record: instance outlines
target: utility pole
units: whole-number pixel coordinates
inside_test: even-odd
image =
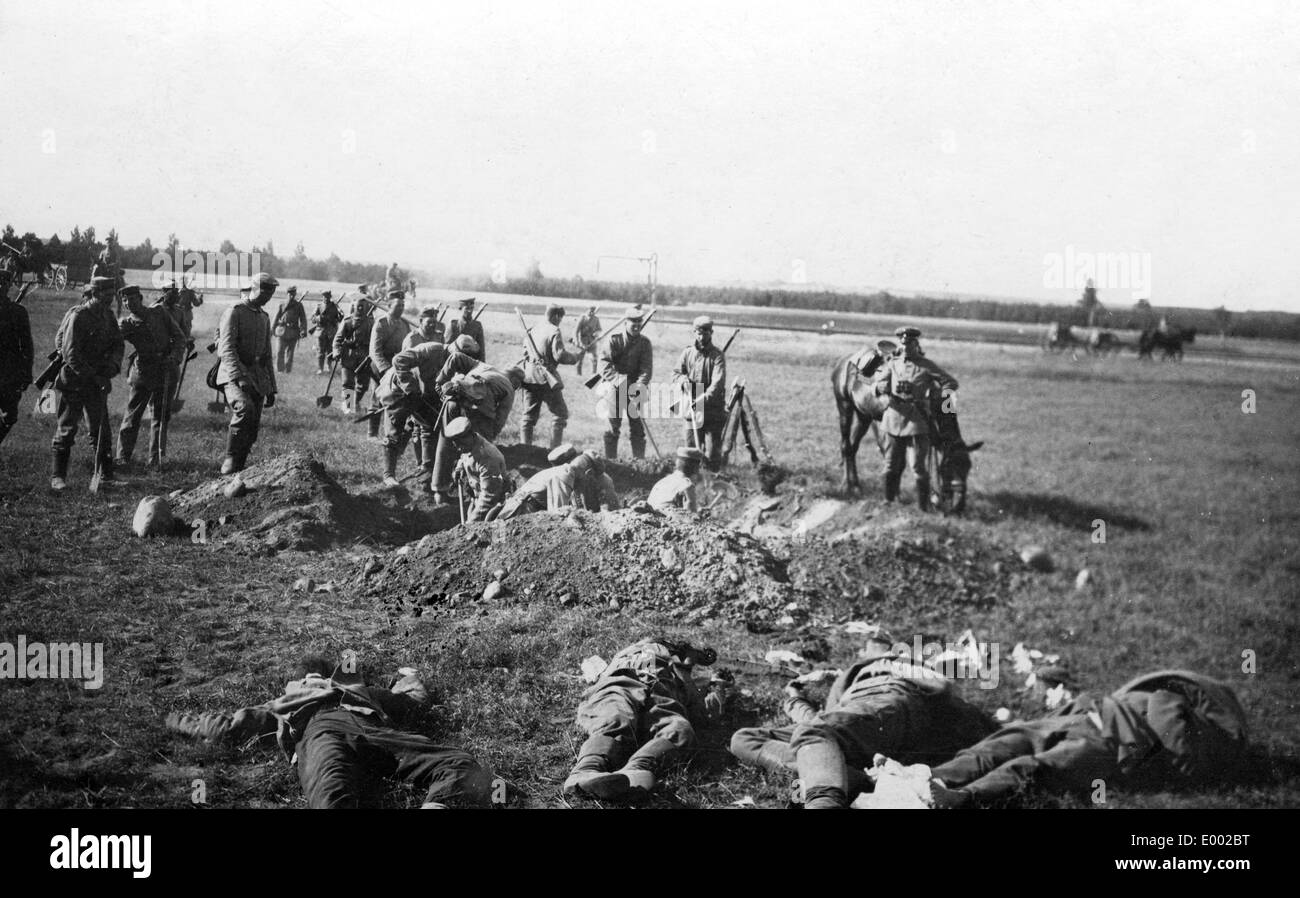
[[[636,257],[616,255],[602,255],[598,257],[596,270],[599,274],[601,261],[605,259],[615,259],[637,261],[647,264],[647,286],[649,294],[649,305],[652,307],[656,305],[657,295],[657,280],[658,258],[657,253],[652,253],[647,257]]]

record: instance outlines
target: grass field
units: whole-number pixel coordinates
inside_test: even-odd
[[[46,489],[51,421],[23,417],[0,451],[0,640],[104,642],[106,673],[103,689],[87,691],[68,681],[20,680],[0,682],[0,806],[187,806],[194,778],[205,780],[208,803],[220,806],[303,806],[296,779],[278,754],[268,749],[215,750],[172,736],[160,724],[171,709],[236,708],[277,695],[302,652],[354,650],[377,673],[408,663],[421,667],[442,694],[431,731],[473,751],[513,784],[518,805],[564,807],[559,788],[578,742],[572,724],[582,659],[665,629],[712,642],[723,657],[757,657],[784,639],[714,622],[693,632],[651,615],[516,601],[444,618],[394,621],[352,593],[346,582],[373,545],[327,553],[251,558],[187,542],[139,541],[128,530],[136,502],[214,477],[223,450],[226,419],[207,412],[202,358],[191,371],[185,411],[173,424],[167,472],[132,475],[132,485],[91,497],[84,432],[74,452],[69,490],[57,497]],[[1055,574],[1019,575],[988,607],[910,610],[892,605],[883,624],[897,634],[974,632],[1000,645],[1004,662],[1017,642],[1064,654],[1083,683],[1108,691],[1141,671],[1182,666],[1220,677],[1238,689],[1265,762],[1247,778],[1178,794],[1109,792],[1111,807],[1299,807],[1300,689],[1300,476],[1300,364],[1296,358],[1198,357],[1194,348],[1181,365],[1047,356],[1028,346],[932,342],[928,353],[961,380],[960,407],[966,438],[988,443],[975,457],[969,514],[944,526],[958,538],[1015,548],[1030,542],[1048,547],[1058,564]],[[860,340],[764,330],[743,332],[729,355],[729,372],[745,378],[777,460],[794,472],[781,490],[839,499],[838,429],[828,379],[830,364]],[[294,374],[281,376],[279,404],[268,412],[252,460],[307,448],[350,490],[377,484],[381,452],[335,408],[322,415],[312,403],[325,385],[304,342]],[[658,803],[717,808],[751,795],[760,806],[783,806],[789,785],[736,766],[724,750],[731,729],[776,719],[781,679],[741,674],[742,694],[721,726],[702,733],[702,751],[670,772]],[[860,457],[866,490],[860,522],[921,530],[938,526],[906,504],[890,511],[879,506],[879,458],[868,440]],[[598,447],[601,427],[577,378],[565,369],[573,441]],[[47,352],[66,301],[42,294],[29,298],[39,359]],[[512,315],[487,313],[488,359],[504,363],[519,357]],[[690,338],[685,324],[653,324],[649,330],[661,376]],[[988,692],[963,683],[966,697],[991,709],[1020,701],[1008,666],[998,687]],[[337,593],[303,596],[290,585],[304,575],[341,584]],[[196,341],[205,344],[221,307],[210,301],[196,318]],[[828,630],[836,664],[851,660],[852,640]],[[674,421],[650,425],[665,452],[677,441]],[[1083,566],[1095,574],[1092,588],[1076,592],[1073,576]],[[385,800],[401,807],[421,798],[397,788]],[[116,420],[125,396],[120,378],[109,400]],[[1081,805],[1077,799],[1037,798],[1033,806]],[[1243,390],[1254,390],[1256,412],[1243,414]],[[1106,542],[1093,542],[1097,519],[1106,523]],[[517,438],[517,410],[501,441]]]

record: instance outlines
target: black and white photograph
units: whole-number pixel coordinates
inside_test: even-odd
[[[1051,827],[1101,825],[1083,872],[1256,870],[1270,809],[1300,808],[1300,164],[1300,5],[1262,0],[591,2],[0,0],[0,808],[58,814],[25,861],[45,871],[116,869],[147,880],[168,836],[223,819],[189,859],[214,858],[241,825],[275,831],[271,810],[871,810],[860,831],[897,830],[897,809],[940,811],[944,830],[980,830],[995,808],[1010,841],[1056,839],[1029,811],[1056,810]],[[795,838],[808,818],[729,817],[716,827]]]

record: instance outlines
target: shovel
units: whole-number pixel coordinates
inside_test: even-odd
[[[196,350],[186,356],[179,375],[175,391],[172,398],[171,407],[171,415],[179,414],[184,407],[185,401],[180,395],[187,370],[189,362],[196,358],[198,354]]]
[[[219,399],[211,401],[207,404],[208,411],[215,414],[221,414],[225,412],[226,406],[224,395],[221,391],[216,391]]]
[[[340,360],[336,358],[331,368],[330,375],[325,393],[315,400],[317,408],[324,410],[331,406],[333,398],[331,394],[332,383],[340,363]]]

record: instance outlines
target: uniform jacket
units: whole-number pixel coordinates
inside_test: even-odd
[[[575,493],[581,488],[583,479],[568,463],[544,469],[535,474],[526,481],[515,494],[516,499],[530,498],[539,505],[543,505],[548,512],[574,506]]]
[[[264,398],[277,392],[272,352],[270,319],[266,312],[255,306],[248,300],[233,305],[223,313],[219,327],[218,354],[220,361],[216,382],[218,386],[243,380]]]
[[[448,326],[446,343],[453,343],[457,337],[463,334],[467,334],[475,340],[479,347],[479,353],[475,356],[480,362],[486,362],[486,343],[482,323],[476,320],[466,322],[459,317],[452,320]]]
[[[343,317],[337,304],[332,299],[322,301],[312,316],[311,326],[316,329],[318,337],[326,341],[332,341],[336,334]]]
[[[1165,670],[1139,676],[1112,694],[1113,699],[1123,703],[1129,695],[1145,692],[1149,694],[1145,709],[1145,721],[1158,740],[1163,751],[1162,760],[1178,775],[1189,777],[1209,777],[1228,773],[1246,750],[1247,727],[1245,714],[1233,691],[1225,684],[1189,671]],[[1139,754],[1125,747],[1119,756],[1123,768],[1126,758]],[[1103,709],[1103,725],[1108,720]]]
[[[576,332],[577,342],[580,347],[590,343],[602,332],[601,323],[598,317],[591,315],[585,315],[577,321]],[[593,350],[597,347],[591,346],[588,350]]]
[[[120,372],[125,348],[119,328],[109,303],[100,304],[92,299],[73,307],[66,316],[56,336],[56,349],[63,355],[64,363],[54,385],[61,390],[81,390],[107,387],[109,381]]]
[[[583,478],[581,486],[581,495],[584,507],[589,510],[594,511],[608,509],[616,509],[620,507],[620,502],[612,479],[608,473],[593,473]]]
[[[383,375],[392,365],[394,356],[402,351],[403,342],[412,329],[401,317],[395,320],[386,315],[376,319],[370,333],[369,352],[371,364],[377,376]]]
[[[651,507],[661,512],[667,512],[673,509],[682,508],[693,512],[698,510],[698,505],[695,482],[681,471],[673,471],[655,483],[650,492],[647,500]]]
[[[584,694],[586,698],[598,696],[601,692],[620,687],[629,680],[638,682],[652,693],[676,701],[686,710],[688,719],[693,722],[703,722],[706,718],[703,697],[692,676],[691,669],[677,661],[666,646],[653,640],[642,640],[619,651],[610,662],[595,684]]]
[[[455,375],[467,373],[479,364],[471,357],[445,344],[434,342],[425,342],[399,352],[393,358],[393,379],[395,387],[408,394],[418,392],[431,401],[438,402],[437,389]]]
[[[891,397],[881,423],[886,433],[895,436],[928,436],[930,432],[929,415],[931,402],[942,397],[942,390],[957,390],[957,380],[923,355],[917,354],[910,357],[895,355],[886,361],[876,385],[876,393]],[[900,385],[911,389],[913,400],[898,399],[893,393],[899,391]]]
[[[439,321],[434,328],[434,333],[433,337],[428,337],[419,329],[412,329],[403,340],[402,350],[410,349],[428,342],[446,343],[446,325]]]
[[[27,308],[6,298],[0,300],[0,383],[7,386],[16,385],[25,387],[33,381],[34,347]]]
[[[563,337],[558,326],[549,322],[528,329],[540,355],[540,364],[558,377],[558,366],[562,364],[575,364],[579,357],[566,349]],[[547,386],[546,377],[532,364],[525,367],[524,383],[533,386]],[[525,353],[531,358],[532,354],[531,349],[525,340]],[[554,389],[562,389],[564,383],[560,380]]]
[[[295,298],[290,298],[279,306],[273,324],[273,330],[276,336],[282,339],[291,341],[299,339],[306,334],[308,327],[307,316],[302,302]]]
[[[123,338],[134,350],[129,382],[133,385],[143,382],[160,382],[165,373],[165,367],[170,364],[177,365],[183,360],[186,350],[186,337],[174,317],[165,307],[155,305],[142,308],[140,316],[130,312],[119,321],[119,328]]]
[[[469,451],[462,454],[457,466],[474,491],[475,500],[466,520],[473,522],[485,520],[490,509],[505,498],[507,471],[504,456],[495,445],[476,434]]]
[[[448,381],[455,384],[454,392],[460,402],[471,415],[493,421],[493,435],[499,433],[506,423],[514,401],[514,386],[504,372],[487,364],[479,363],[465,374],[457,374]],[[457,352],[454,368],[462,367],[467,356]]]
[[[354,371],[368,355],[369,351],[371,331],[374,323],[373,313],[359,316],[354,310],[342,323],[334,339],[333,351],[343,367]]]
[[[684,349],[673,375],[675,382],[694,384],[695,393],[692,398],[698,399],[702,393],[703,399],[692,406],[696,413],[696,422],[721,420],[725,414],[726,390],[726,363],[724,354],[718,347],[711,345],[703,352],[692,345]]]
[[[649,384],[653,371],[652,348],[650,341],[641,333],[632,338],[627,332],[612,334],[600,354],[600,374],[605,381],[617,381],[620,375],[626,376],[628,383]]]
[[[181,288],[176,306],[180,311],[180,317],[178,321],[188,341],[192,333],[193,315],[193,309],[203,304],[203,299],[190,288]]]

